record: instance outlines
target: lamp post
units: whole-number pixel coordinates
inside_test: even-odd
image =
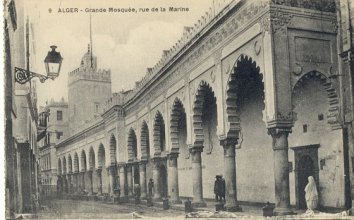
[[[48,79],[52,79],[53,80],[59,76],[60,71],[63,58],[61,57],[60,52],[54,50],[58,47],[53,45],[54,46],[49,46],[52,50],[48,52],[48,53],[44,61],[47,75],[44,75],[33,72],[17,67],[15,67],[15,81],[20,84],[24,84],[30,81],[32,78],[37,77],[39,78],[41,83]]]

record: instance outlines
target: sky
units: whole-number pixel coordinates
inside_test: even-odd
[[[49,45],[56,45],[63,58],[62,68],[59,77],[53,81],[49,80],[42,84],[38,81],[37,85],[38,99],[38,104],[43,106],[47,100],[59,100],[63,97],[67,101],[67,77],[69,72],[79,67],[82,56],[87,50],[89,42],[89,27],[90,13],[84,11],[88,8],[98,9],[119,8],[135,8],[138,13],[123,13],[115,12],[109,13],[91,12],[92,26],[93,53],[98,58],[98,68],[111,69],[112,83],[112,92],[132,89],[137,81],[141,80],[145,74],[148,67],[153,67],[161,57],[163,50],[171,48],[182,36],[184,26],[193,26],[212,6],[217,7],[217,0],[122,0],[118,1],[108,0],[78,0],[74,1],[64,0],[53,0],[49,1],[39,0],[26,0],[26,9],[33,24],[33,31],[32,36],[34,40],[35,50],[31,55],[32,65],[32,71],[39,73],[45,73],[43,60],[50,49]],[[189,12],[168,12],[168,7],[179,7],[188,8]],[[78,13],[60,13],[59,9],[64,10],[68,8],[78,9]],[[149,8],[149,12],[139,12],[139,8]],[[152,12],[151,8],[158,8],[159,12]],[[166,12],[161,12],[161,7],[166,8]]]

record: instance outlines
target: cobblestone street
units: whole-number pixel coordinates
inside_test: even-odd
[[[183,211],[171,210],[164,210],[160,208],[154,207],[149,207],[142,205],[126,204],[122,205],[112,204],[105,204],[100,202],[72,200],[51,200],[53,201],[48,201],[42,204],[42,210],[38,214],[38,219],[53,219],[57,218],[64,219],[126,219],[139,218],[142,216],[150,218],[164,217],[173,218],[177,217],[184,218],[185,214]]]

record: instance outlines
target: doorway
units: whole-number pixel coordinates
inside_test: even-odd
[[[318,150],[319,146],[318,144],[312,145],[293,147],[290,149],[294,150],[295,156],[295,181],[296,203],[296,207],[299,209],[307,209],[305,197],[305,192],[304,190],[308,182],[308,177],[313,176],[315,180],[318,189],[319,183],[319,177],[318,154]]]
[[[308,177],[310,176],[314,176],[314,165],[313,161],[310,156],[309,156],[306,155],[299,159],[299,160],[298,177],[297,176],[298,182],[298,186],[299,194],[298,192],[299,208],[302,209],[306,209],[307,207],[305,197],[305,188],[308,182]]]

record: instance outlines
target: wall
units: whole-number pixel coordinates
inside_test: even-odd
[[[294,94],[292,98],[292,102],[295,108],[294,109],[297,115],[297,119],[293,128],[293,132],[289,136],[289,147],[303,146],[313,144],[320,144],[318,151],[318,159],[317,163],[320,163],[320,160],[325,160],[325,165],[319,170],[319,187],[318,191],[319,195],[319,201],[320,205],[324,206],[339,207],[344,205],[343,164],[343,155],[342,150],[343,146],[341,129],[333,130],[327,122],[327,117],[329,106],[329,104],[326,92],[323,86],[318,78],[309,78],[304,81]],[[295,175],[293,171],[290,174],[291,198],[291,203],[295,205]],[[294,162],[294,152],[289,149],[289,161]],[[303,124],[307,124],[308,130],[305,134],[303,131]],[[318,119],[318,114],[323,114],[325,119],[321,120]]]
[[[267,130],[265,122],[263,120],[263,116],[264,104],[262,91],[258,88],[251,88],[240,108],[241,127],[242,137],[241,149],[236,149],[236,172],[238,200],[256,202],[274,202],[274,171],[272,141],[271,136],[267,134]]]

